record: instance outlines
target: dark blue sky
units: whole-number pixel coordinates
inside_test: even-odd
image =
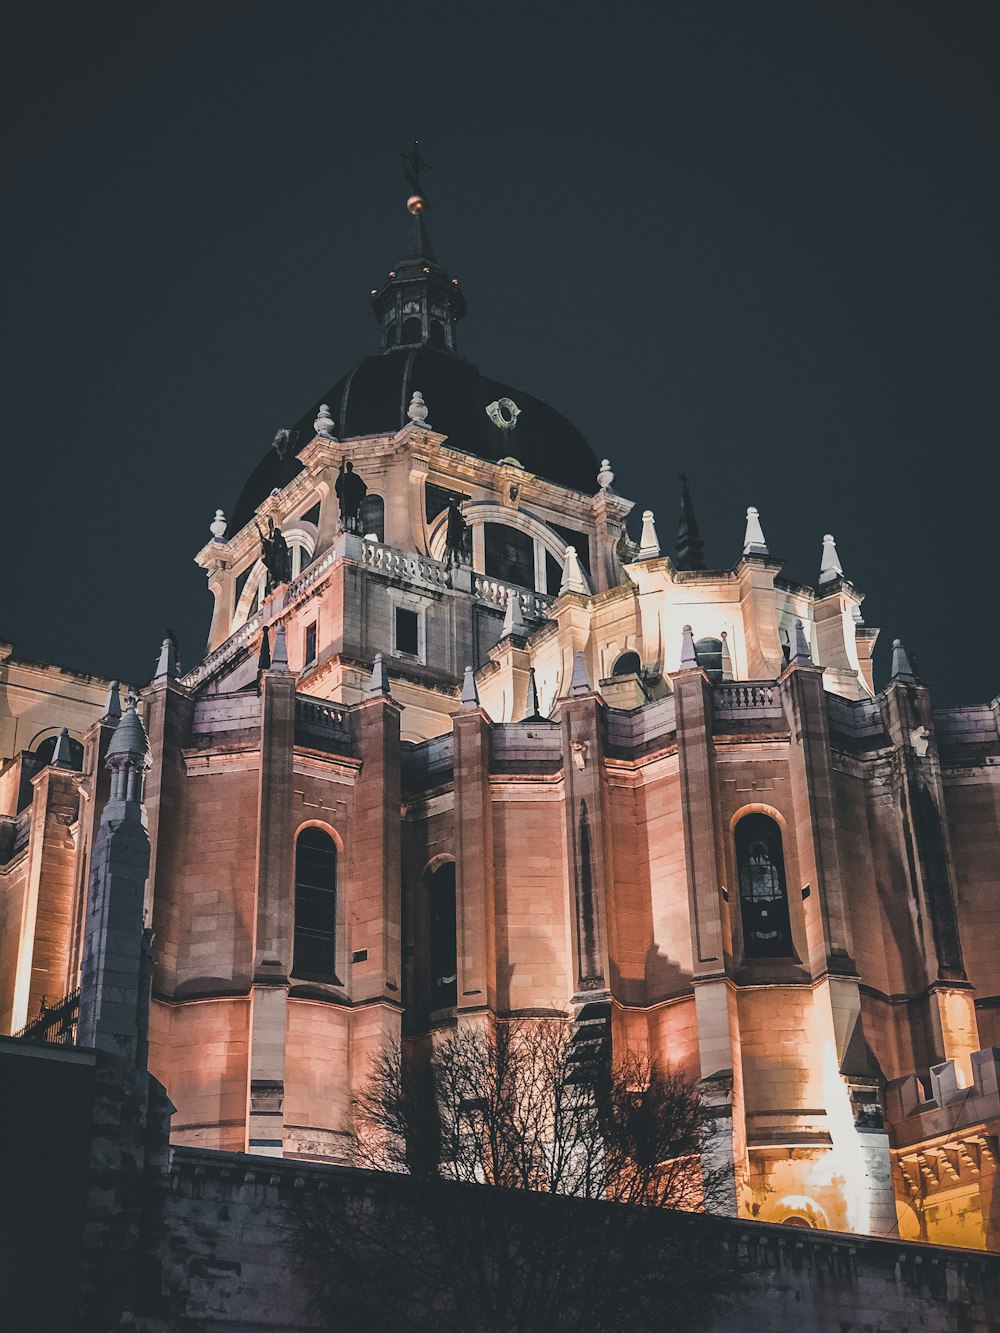
[[[469,307],[461,348],[488,373],[551,400],[613,461],[619,491],[655,508],[662,543],[672,545],[680,470],[688,472],[711,566],[728,567],[739,557],[746,504],[754,503],[789,578],[815,581],[823,532],[835,532],[846,574],[867,593],[866,620],[883,628],[875,669],[884,683],[892,636],[905,638],[941,703],[983,702],[1000,691],[997,435],[1000,7],[888,2],[528,6],[213,3],[27,5],[6,32],[4,163],[7,324],[0,633],[26,654],[138,681],[149,677],[165,624],[176,628],[187,666],[201,655],[211,610],[203,574],[191,562],[217,505],[227,510],[268,442],[377,341],[367,295],[399,256],[406,225],[398,153],[417,137],[433,165],[429,222],[439,259],[461,278]]]

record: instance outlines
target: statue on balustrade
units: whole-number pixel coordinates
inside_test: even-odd
[[[268,534],[262,531],[259,524],[256,525],[261,541],[261,556],[267,575],[266,593],[270,595],[278,586],[291,580],[291,558],[287,544],[280,530],[275,525],[273,518],[268,517]]]
[[[351,461],[342,461],[335,488],[339,503],[341,518],[340,527],[342,531],[354,533],[360,531],[359,516],[368,489],[366,483],[355,473]]]
[[[462,563],[465,556],[468,525],[454,497],[448,500],[446,536],[445,542],[446,562],[449,566],[453,564],[457,565]]]

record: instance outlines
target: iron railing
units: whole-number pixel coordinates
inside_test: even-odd
[[[51,1005],[47,1005],[43,995],[38,1015],[21,1029],[12,1034],[15,1038],[39,1042],[69,1046],[75,1045],[79,1010],[80,990],[78,989]]]

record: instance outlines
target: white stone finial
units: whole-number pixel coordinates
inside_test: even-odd
[[[743,551],[744,555],[769,555],[768,549],[760,521],[759,512],[756,507],[751,506],[746,509],[746,525]]]
[[[610,488],[614,480],[615,475],[611,469],[609,459],[602,459],[600,469],[597,475],[597,479],[601,490],[606,490]]]
[[[382,653],[378,652],[375,656],[369,684],[368,694],[370,698],[390,696],[390,689],[389,680]]]
[[[686,670],[698,667],[698,663],[691,624],[685,624],[682,630],[682,643],[680,663],[680,670]]]
[[[591,693],[591,686],[587,672],[584,656],[581,651],[576,651],[574,655],[570,691],[571,696]]]
[[[559,591],[560,596],[566,593],[579,593],[584,595],[588,594],[589,590],[581,568],[579,562],[575,547],[569,544],[565,550],[563,570]]]
[[[271,657],[270,671],[289,671],[285,627],[280,623],[275,626],[273,646]]]
[[[502,637],[512,635],[527,637],[529,629],[524,616],[521,595],[516,589],[510,589],[508,595],[505,616],[502,628]]]
[[[812,659],[802,620],[798,617],[795,622],[794,633],[793,651],[790,660],[790,665],[812,665]]]
[[[215,512],[215,516],[210,526],[210,531],[215,542],[222,543],[224,538],[227,526],[227,522],[222,509],[218,508]]]
[[[176,642],[172,634],[168,633],[163,640],[157,666],[153,677],[154,681],[169,680],[176,680],[179,676],[179,667]]]
[[[655,527],[653,510],[645,510],[642,517],[642,531],[638,555],[638,559],[642,560],[658,558],[660,554],[660,547]]]
[[[110,682],[105,712],[102,720],[115,726],[122,715],[122,711],[119,681]]]
[[[891,678],[911,682],[916,680],[906,649],[901,640],[895,639],[893,643]]]
[[[839,577],[843,577],[843,569],[839,560],[834,535],[825,533],[823,540],[823,545],[819,581],[821,585],[834,580]]]
[[[316,418],[314,422],[314,428],[317,435],[323,438],[333,438],[335,424],[327,404],[323,403],[320,407]]]
[[[461,694],[461,710],[466,711],[479,707],[480,703],[474,670],[471,665],[467,665],[465,669]]]
[[[407,409],[407,417],[413,425],[423,428],[430,428],[427,420],[428,410],[420,391],[414,390],[410,403]]]

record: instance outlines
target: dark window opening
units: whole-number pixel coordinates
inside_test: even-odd
[[[397,607],[395,611],[395,624],[396,652],[415,656],[419,655],[419,617],[417,612],[403,608]]]
[[[401,343],[415,343],[422,341],[422,331],[421,320],[417,317],[410,317],[403,320],[401,339]]]
[[[717,684],[723,682],[722,655],[722,640],[713,638],[702,638],[695,642],[695,653],[698,664],[703,668],[712,682]]]
[[[436,870],[429,881],[431,992],[431,1011],[455,1006],[457,1002],[457,929],[455,864],[447,861]]]
[[[251,565],[239,575],[235,581],[234,590],[234,600],[233,604],[234,608],[238,606],[244,589],[248,579],[255,566]]]
[[[363,499],[359,513],[360,531],[363,536],[372,535],[380,542],[384,542],[385,534],[384,501],[378,494],[368,493]]]
[[[300,521],[311,524],[318,527],[320,519],[320,503],[318,502],[302,515]]]
[[[316,657],[317,645],[317,623],[313,622],[307,625],[305,631],[304,654],[304,663],[308,664],[314,661]]]
[[[34,753],[38,771],[47,766],[52,764],[58,737],[53,736],[45,739],[39,744]],[[68,737],[71,766],[75,771],[82,771],[84,755],[84,746],[78,741]]]
[[[580,564],[589,580],[590,574],[590,564],[589,555],[590,547],[588,534],[550,522],[549,526],[559,535],[566,544],[574,547]]]
[[[641,670],[641,659],[635,651],[627,651],[617,658],[612,668],[612,675],[617,676],[632,674],[639,674]]]
[[[761,813],[751,813],[740,820],[735,829],[735,840],[743,935],[744,957],[751,958],[794,956],[793,952],[780,827],[772,818]]]
[[[546,550],[545,558],[547,594],[554,596],[558,594],[562,579],[562,568],[557,560]]]
[[[529,534],[503,524],[485,523],[484,528],[484,541],[485,573],[489,576],[527,588],[534,588],[534,542]]]
[[[791,652],[790,639],[787,629],[783,628],[779,630],[779,637],[784,661],[786,666],[790,660]]]
[[[469,495],[441,487],[428,481],[425,485],[425,514],[428,523],[447,508],[449,500],[453,498],[459,506],[471,499]]]
[[[337,983],[336,968],[336,926],[337,850],[332,838],[323,829],[307,828],[300,833],[296,842],[293,973],[300,978]]]
[[[437,320],[431,320],[429,330],[428,344],[433,347],[446,348],[446,341],[445,330],[443,324]]]

